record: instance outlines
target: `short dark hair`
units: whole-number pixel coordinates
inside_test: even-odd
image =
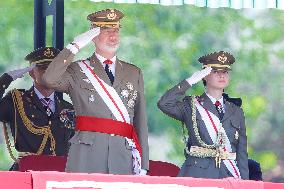
[[[206,80],[204,79],[202,79],[203,85],[206,86]]]

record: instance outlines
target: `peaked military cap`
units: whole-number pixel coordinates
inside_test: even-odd
[[[203,68],[208,67],[212,67],[213,69],[220,70],[229,70],[232,68],[229,66],[235,62],[235,58],[229,53],[224,51],[220,51],[218,52],[214,52],[210,54],[205,55],[199,58],[198,61],[203,64]]]
[[[52,62],[52,61],[59,53],[61,51],[53,47],[43,47],[35,50],[28,54],[25,58],[25,60],[29,61],[31,65],[34,64],[37,66],[42,66],[47,65]]]
[[[112,28],[120,28],[120,18],[121,20],[124,16],[124,14],[120,11],[116,9],[107,9],[99,11],[89,14],[87,17],[88,20],[91,21],[91,26],[93,27]]]

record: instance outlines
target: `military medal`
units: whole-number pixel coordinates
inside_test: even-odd
[[[70,109],[65,109],[61,110],[61,111],[59,115],[60,119],[60,120],[63,124],[64,122],[64,127],[70,129],[74,129],[75,127],[75,120],[74,122],[75,116],[75,111]]]
[[[94,102],[95,98],[94,100],[94,95],[90,95],[89,98],[89,102]]]
[[[237,130],[235,133],[235,139],[238,140],[239,136],[239,134]]]
[[[136,100],[137,96],[137,91],[135,89],[132,95],[133,100]]]
[[[49,117],[50,117],[52,112],[51,112],[50,108],[47,107],[46,112]]]
[[[135,104],[134,100],[132,99],[130,99],[127,104],[129,108],[133,108]]]
[[[127,99],[128,100],[127,103],[127,107],[133,109],[135,105],[135,101],[137,98],[138,94],[137,90],[134,90],[134,87],[132,83],[131,82],[127,82],[126,84],[126,88],[128,89],[122,89],[121,94],[122,97]]]
[[[134,88],[132,83],[128,82],[127,81],[126,86],[131,92],[133,89]]]
[[[129,94],[128,90],[124,89],[121,91],[122,98],[123,97],[124,98],[128,98]]]

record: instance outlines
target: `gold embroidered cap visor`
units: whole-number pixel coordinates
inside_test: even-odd
[[[124,17],[124,14],[120,11],[116,9],[107,9],[99,11],[89,14],[87,17],[87,19],[91,22],[91,26],[93,27],[110,28],[119,28],[121,27],[120,20],[121,19]]]
[[[235,61],[235,58],[229,53],[224,51],[220,51],[218,52],[214,52],[210,54],[205,55],[199,58],[198,61],[203,64],[203,68],[210,67],[213,69],[218,70],[231,70],[231,63],[232,65]]]
[[[35,50],[28,54],[24,59],[30,62],[30,65],[34,65],[42,67],[47,67],[52,61],[59,53],[60,51],[57,49],[53,47],[44,47],[36,49]]]
[[[208,65],[204,65],[203,68],[211,67],[213,70],[221,71],[224,70],[231,70],[231,67],[227,65],[212,64],[206,64]]]

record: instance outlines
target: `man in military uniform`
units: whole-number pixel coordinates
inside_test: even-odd
[[[59,52],[60,51],[52,47],[46,47],[37,49],[26,56],[25,60],[30,61],[30,66],[26,68],[12,71],[3,74],[0,79],[0,93],[1,97],[0,102],[0,120],[4,122],[4,126],[6,137],[8,137],[6,123],[10,126],[11,132],[14,139],[14,146],[19,153],[19,157],[31,155],[40,155],[67,156],[69,147],[68,141],[74,133],[74,126],[72,116],[74,112],[72,105],[64,100],[59,99],[54,90],[46,87],[38,82],[48,65]],[[4,98],[3,96],[4,92],[9,86],[11,82],[21,77],[28,71],[33,80],[33,85],[29,90],[21,89],[14,89],[8,93]],[[18,161],[10,151],[12,158],[21,165],[21,157]],[[18,170],[18,163],[15,163],[11,169],[14,170]],[[8,139],[8,150],[11,150],[11,141]]]
[[[204,69],[195,73],[190,77],[166,92],[158,102],[158,107],[166,114],[176,119],[181,121],[186,125],[189,136],[186,149],[187,157],[180,171],[179,176],[184,176],[206,178],[217,178],[231,177],[244,179],[248,179],[248,172],[247,142],[244,113],[242,109],[222,96],[223,91],[229,84],[229,75],[230,65],[235,62],[234,56],[224,51],[220,51],[200,57],[199,62],[203,64]],[[205,87],[205,91],[200,97],[191,96],[187,96],[180,100],[191,86],[203,79]]]
[[[149,167],[148,138],[148,130],[146,118],[144,92],[144,85],[142,73],[140,69],[134,65],[125,62],[117,58],[116,54],[119,44],[120,19],[124,16],[121,11],[114,9],[106,9],[90,14],[87,18],[91,23],[92,29],[74,38],[74,41],[68,45],[54,60],[50,65],[43,76],[43,83],[50,87],[63,92],[69,93],[76,113],[76,132],[70,141],[71,145],[67,161],[66,172],[82,172],[93,173],[91,172],[118,174],[145,174]],[[93,41],[96,47],[94,54],[88,59],[72,62],[74,57],[77,52],[91,41]]]

